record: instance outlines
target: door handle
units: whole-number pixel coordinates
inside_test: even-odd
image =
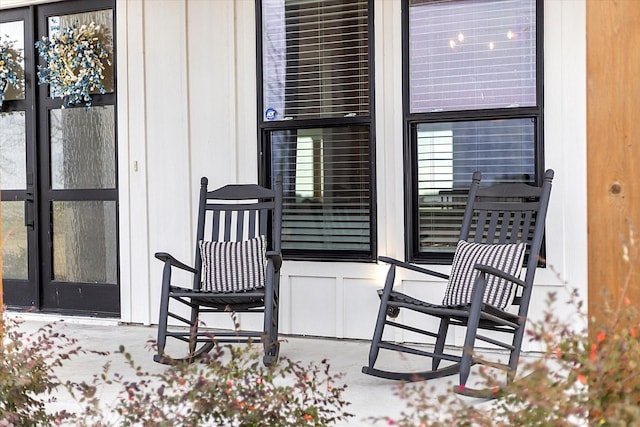
[[[24,215],[24,224],[26,227],[33,228],[34,226],[34,201],[33,178],[33,174],[28,172],[27,177],[27,189],[25,198]]]
[[[24,220],[24,224],[26,227],[33,228],[34,226],[34,214],[33,210],[34,204],[33,205],[34,198],[32,193],[28,192],[27,191],[27,195],[25,199]]]

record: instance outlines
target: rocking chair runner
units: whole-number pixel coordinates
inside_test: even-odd
[[[369,354],[369,364],[361,369],[363,373],[389,379],[411,381],[430,379],[459,373],[460,383],[453,391],[470,396],[487,397],[494,393],[466,388],[471,366],[476,363],[483,363],[506,370],[508,383],[512,382],[515,376],[523,338],[534,278],[544,235],[544,227],[554,170],[546,170],[542,187],[536,187],[523,184],[500,184],[486,188],[480,188],[481,172],[474,172],[462,226],[450,276],[387,257],[380,257],[379,260],[390,264],[384,288],[379,291],[381,301]],[[449,280],[442,304],[431,304],[394,290],[395,272],[398,267]],[[431,369],[420,372],[399,372],[375,369],[375,364],[380,350],[391,350],[432,358]],[[386,325],[425,335],[436,339],[433,352],[411,346],[383,340],[383,332]],[[439,318],[440,324],[437,333],[395,321],[401,308]],[[509,364],[482,361],[475,352],[477,341],[482,341],[510,350]],[[462,355],[444,352],[449,325],[467,327]],[[519,275],[525,253],[525,245],[528,250],[525,279],[521,280]],[[497,338],[477,334],[480,329],[500,332]],[[442,360],[454,362],[450,365],[439,368]],[[507,309],[509,304],[517,306],[517,313]]]
[[[171,363],[177,361],[191,362],[209,352],[217,342],[247,342],[254,339],[262,340],[264,348],[263,363],[268,366],[277,362],[279,350],[278,333],[278,309],[280,270],[282,259],[280,251],[282,191],[280,182],[276,183],[275,191],[256,185],[228,185],[213,191],[207,190],[208,180],[204,176],[201,180],[194,266],[188,266],[167,253],[158,252],[154,256],[164,262],[158,334],[158,350],[153,360],[162,363]],[[226,312],[264,312],[263,331],[220,331],[202,330],[199,318],[201,313]],[[188,354],[181,358],[174,358],[165,354],[165,348],[168,337],[188,343]],[[178,287],[171,278],[175,268],[193,273],[193,284],[191,288]],[[186,306],[190,314],[189,319],[180,315],[178,309]],[[174,320],[170,326],[169,318]]]

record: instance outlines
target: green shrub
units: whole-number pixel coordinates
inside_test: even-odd
[[[66,360],[83,352],[75,340],[53,331],[53,325],[43,326],[33,333],[28,334],[18,329],[20,322],[11,320],[4,320],[4,335],[0,337],[0,426],[32,426],[57,424],[72,415],[64,411],[54,412],[47,411],[47,405],[56,400],[54,391],[67,386],[55,374],[55,368],[60,366]]]
[[[145,372],[121,346],[119,352],[125,359],[128,372],[114,373],[110,362],[105,363],[101,372],[88,382],[61,381],[54,371],[74,356],[89,352],[81,348],[75,340],[55,331],[54,324],[49,324],[30,334],[18,330],[19,322],[5,320],[5,333],[0,346],[0,426],[41,426],[64,425],[101,427],[110,426],[309,426],[328,426],[353,417],[345,409],[348,404],[342,397],[347,385],[341,383],[342,374],[331,374],[328,360],[304,365],[281,356],[279,363],[269,368],[262,366],[262,351],[256,345],[218,345],[197,363],[177,363],[157,373]],[[48,410],[60,393],[67,393],[80,404],[78,412]],[[112,402],[102,401],[104,387],[115,388],[117,396]],[[90,352],[104,355],[109,354],[104,352]]]
[[[567,308],[560,305],[555,294],[549,294],[547,302],[547,310],[541,321],[531,323],[528,331],[530,339],[541,344],[543,352],[531,362],[520,362],[519,373],[526,373],[508,386],[502,386],[504,374],[498,375],[492,370],[480,370],[482,387],[496,391],[495,400],[479,404],[477,400],[462,399],[452,393],[433,397],[434,389],[427,384],[405,384],[399,388],[398,394],[407,403],[407,409],[397,418],[377,419],[373,421],[400,426],[613,426],[640,426],[640,320],[636,309],[625,294],[638,275],[634,270],[640,258],[631,233],[630,244],[624,246],[624,260],[629,266],[629,272],[621,288],[619,301],[607,295],[602,297],[600,316],[588,318],[576,291],[571,291]],[[577,322],[568,321],[555,313],[577,313]]]
[[[352,417],[343,409],[349,404],[341,398],[346,386],[339,383],[342,374],[330,375],[330,366],[326,360],[304,366],[285,357],[274,367],[266,368],[261,364],[262,352],[254,345],[226,345],[215,347],[211,354],[206,356],[196,364],[176,363],[157,375],[142,370],[121,346],[120,351],[136,375],[111,374],[108,367],[89,384],[81,384],[76,389],[81,392],[80,401],[86,404],[86,412],[78,415],[74,421],[77,426],[105,426],[109,425],[128,426],[140,425],[149,426],[281,426],[327,426]],[[120,389],[118,398],[110,408],[106,408],[94,391],[102,384],[116,384]],[[105,421],[105,410],[118,416],[109,421]]]

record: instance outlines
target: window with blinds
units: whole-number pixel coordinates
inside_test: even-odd
[[[417,0],[411,2],[409,10],[409,53],[410,109],[412,113],[423,112],[536,106],[536,0],[471,0],[431,1]]]
[[[521,182],[532,184],[535,173],[535,153],[534,149],[535,123],[533,119],[521,119],[449,122],[443,123],[421,123],[416,126],[418,185],[418,235],[420,252],[430,252],[449,253],[455,249],[467,199],[466,195],[474,171],[478,170],[483,171],[482,182],[484,186],[502,182]]]
[[[290,259],[369,260],[374,258],[373,196],[373,150],[371,142],[372,117],[370,77],[371,2],[367,0],[262,0],[258,2],[261,19],[261,30],[259,41],[262,79],[258,79],[261,136],[261,150],[264,159],[262,175],[267,182],[281,176],[283,183],[283,210],[282,251]]]
[[[371,240],[370,219],[370,178],[369,131],[367,127],[357,126],[303,129],[295,131],[276,131],[271,134],[271,155],[275,176],[281,176],[283,181],[283,222],[282,249],[316,252],[353,252],[365,254],[369,253]]]
[[[369,116],[368,2],[364,0],[345,1],[341,0],[262,0],[263,29],[262,36],[263,55],[263,99],[265,120],[273,120],[360,116]]]
[[[542,40],[537,36],[541,27],[542,0],[405,0],[404,20],[408,25],[404,42],[406,102],[405,119],[412,172],[407,174],[411,190],[407,196],[411,209],[407,214],[408,233],[407,246],[408,257],[411,261],[446,262],[451,260],[456,246],[472,174],[477,170],[483,173],[482,186],[506,182],[537,183],[543,169],[542,146]]]

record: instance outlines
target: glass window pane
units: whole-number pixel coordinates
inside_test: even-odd
[[[355,116],[369,115],[368,38],[368,0],[360,0],[263,0],[262,4],[263,44],[264,120],[277,120]]]
[[[3,279],[28,279],[28,257],[27,230],[24,224],[24,202],[20,201],[4,201],[0,203],[0,214],[2,217],[2,231],[1,235],[2,241],[2,275]]]
[[[14,112],[0,113],[0,189],[7,190],[21,190],[26,189],[26,141],[25,112]]]
[[[427,2],[420,0],[411,0],[409,11],[409,59],[410,113],[532,106],[536,106],[536,0],[459,0]]]
[[[282,246],[284,250],[362,251],[369,253],[371,245],[370,220],[370,159],[367,126],[348,126],[334,128],[276,131],[271,134],[273,177],[283,176],[283,221]]]
[[[52,202],[53,232],[53,280],[60,281],[117,284],[116,201],[76,201],[74,202]]]
[[[113,105],[99,107],[54,109],[50,111],[51,141],[51,185],[53,189],[67,189],[116,188],[115,155],[115,121]]]
[[[49,17],[49,37],[59,32],[61,28],[66,28],[75,25],[81,26],[90,24],[92,22],[101,27],[98,36],[100,43],[107,52],[109,63],[104,62],[105,69],[103,74],[104,78],[102,82],[107,93],[113,92],[115,87],[114,70],[113,16],[113,9],[106,9],[80,13]],[[97,91],[93,92],[90,93],[98,93]]]
[[[4,95],[4,101],[20,100],[25,98],[24,47],[24,21],[0,22],[0,47],[5,53],[9,53],[15,64],[15,68],[11,68],[12,73],[15,73],[18,81],[14,84],[7,84]],[[2,83],[0,80],[0,91]]]
[[[474,171],[482,171],[482,187],[505,182],[518,182],[533,183],[535,175],[534,165],[535,151],[535,120],[530,118],[517,119],[418,124],[416,128],[418,176],[417,180],[418,186],[419,252],[454,252],[466,202],[468,188]]]

